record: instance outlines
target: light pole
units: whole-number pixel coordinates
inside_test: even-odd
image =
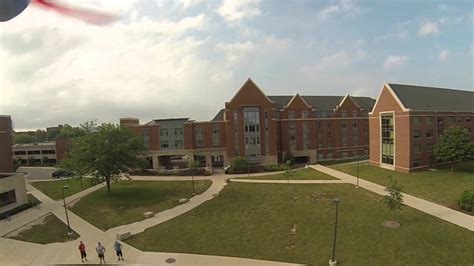
[[[329,265],[332,266],[336,265],[337,263],[337,261],[335,259],[336,241],[337,231],[338,213],[338,206],[340,202],[340,199],[336,198],[334,200],[333,198],[333,203],[337,204],[336,205],[336,215],[334,232],[333,245],[332,255],[332,259],[329,261]]]
[[[356,188],[360,187],[359,186],[359,166],[360,158],[358,155],[357,160],[357,181]]]
[[[64,185],[61,190],[62,190],[62,193],[64,206],[66,217],[68,228],[68,234],[71,235],[72,233],[72,232],[69,221],[68,216],[68,214],[65,200],[64,189],[68,189],[69,188],[68,185]]]

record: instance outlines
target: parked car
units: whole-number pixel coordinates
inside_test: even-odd
[[[50,175],[54,178],[59,178],[70,177],[72,176],[72,172],[71,172],[67,170],[59,170],[54,172]]]

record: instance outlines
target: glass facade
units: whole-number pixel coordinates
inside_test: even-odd
[[[246,157],[261,157],[260,138],[260,111],[258,107],[243,107],[244,125],[244,131],[245,149],[245,153]]]
[[[394,163],[394,137],[395,139],[394,130],[394,119],[393,114],[381,114],[381,143],[382,159],[382,163],[393,165]]]

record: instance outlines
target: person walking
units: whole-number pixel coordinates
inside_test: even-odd
[[[87,259],[87,255],[85,249],[85,244],[81,241],[80,240],[79,248],[81,257],[81,261],[83,262],[85,261],[83,260],[88,261]]]
[[[124,258],[123,260],[122,248],[122,244],[117,241],[115,241],[114,246],[114,248],[116,252],[117,258],[118,256],[118,261],[122,260],[123,262]]]
[[[96,251],[100,260],[100,263],[106,263],[105,258],[105,252],[106,250],[104,246],[102,246],[100,242],[98,242],[98,246],[96,247]]]

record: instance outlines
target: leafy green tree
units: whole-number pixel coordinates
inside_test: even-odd
[[[391,184],[384,190],[389,194],[384,196],[385,202],[390,210],[392,210],[392,221],[394,218],[394,213],[396,209],[400,209],[403,205],[403,197],[402,190],[401,186],[398,185],[397,181],[391,181]]]
[[[14,144],[22,144],[33,143],[36,141],[35,137],[30,135],[26,133],[20,133],[15,135],[13,140]]]
[[[67,124],[65,124],[61,129],[60,133],[57,136],[57,138],[64,138],[71,139],[83,136],[85,135],[85,131],[81,128],[77,127],[73,127]]]
[[[38,142],[43,142],[47,140],[46,132],[45,130],[37,129],[34,133],[35,141]]]
[[[57,130],[53,130],[47,131],[46,136],[47,140],[50,141],[54,141],[58,135],[59,135],[60,131],[58,128]]]
[[[290,168],[288,169],[284,172],[284,176],[287,178],[287,182],[289,185],[289,181],[292,176],[294,176],[294,173],[292,169]]]
[[[451,162],[451,172],[454,172],[454,167],[456,162],[462,161],[466,161],[470,160],[474,158],[474,150],[473,145],[470,140],[469,132],[465,129],[458,127],[453,127],[444,131],[438,142],[435,147],[435,155],[437,159],[447,162]]]
[[[105,181],[109,192],[111,189],[110,185],[111,180],[123,173],[127,173],[132,169],[139,167],[143,153],[145,150],[142,139],[134,134],[130,129],[112,124],[102,124],[97,129],[97,131],[85,134],[72,140],[72,147],[67,157],[62,163],[62,167],[72,171],[79,176],[90,176],[94,177],[98,180]]]
[[[192,195],[194,195],[196,194],[195,191],[194,176],[198,174],[200,163],[198,160],[194,160],[189,162],[189,171],[192,177]]]

